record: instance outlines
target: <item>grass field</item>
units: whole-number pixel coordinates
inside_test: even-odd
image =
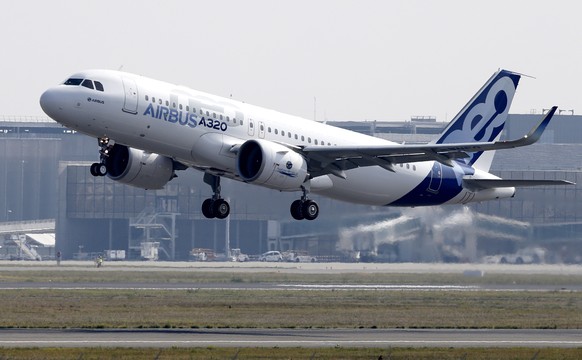
[[[347,291],[278,290],[129,290],[54,290],[20,289],[0,291],[1,314],[0,327],[9,328],[225,328],[479,328],[582,328],[582,292],[490,292],[474,291],[466,292],[380,291],[351,290]]]
[[[559,290],[563,287],[582,283],[581,276],[494,274],[481,277],[466,277],[461,274],[372,274],[356,273],[334,274],[298,274],[273,272],[245,273],[201,271],[122,271],[95,269],[69,271],[65,268],[54,270],[26,270],[12,271],[8,268],[0,268],[0,283],[178,283],[182,284],[215,283],[391,284],[434,284],[462,285],[497,284],[552,285],[556,291],[445,291],[325,290],[113,290],[5,289],[0,292],[0,327],[9,328],[534,328],[582,328],[582,293]],[[215,348],[123,349],[117,348],[27,349],[1,348],[0,359],[307,359],[377,359],[381,355],[386,359],[582,359],[582,349],[548,349],[502,348],[497,349],[461,348],[326,348],[322,349],[288,348]]]
[[[290,283],[317,284],[442,284],[453,285],[506,284],[538,284],[555,286],[556,291],[423,291],[306,290],[302,291],[266,290],[111,290],[6,289],[0,292],[1,315],[0,327],[49,328],[164,328],[237,327],[304,328],[318,327],[411,328],[582,328],[582,293],[557,290],[568,285],[582,283],[582,276],[494,274],[481,277],[467,277],[460,274],[387,274],[383,273],[299,274],[272,272],[253,273],[137,270],[119,271],[96,269],[69,271],[65,268],[45,270],[10,271],[10,267],[1,267],[0,272],[0,283],[179,283],[186,284],[209,283]]]
[[[63,267],[46,270],[35,270],[15,271],[8,267],[0,267],[0,282],[5,283],[16,282],[45,283],[49,282],[82,283],[177,283],[187,284],[202,283],[285,283],[320,284],[391,284],[472,285],[492,284],[501,285],[515,284],[530,285],[553,285],[558,289],[563,286],[582,284],[582,275],[568,275],[486,274],[482,277],[470,277],[455,273],[434,274],[426,273],[422,274],[380,273],[349,273],[321,274],[281,272],[276,270],[268,272],[240,272],[235,268],[230,271],[203,271],[190,269],[186,271],[166,270],[128,270],[120,271],[115,268],[96,269],[92,268],[80,269]]]

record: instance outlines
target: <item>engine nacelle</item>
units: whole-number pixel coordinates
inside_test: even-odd
[[[279,190],[289,191],[298,190],[307,178],[307,163],[303,156],[284,146],[265,140],[248,140],[239,148],[236,162],[238,175],[246,182],[264,186]]]
[[[105,163],[107,170],[107,176],[113,180],[129,185],[144,189],[162,189],[174,176],[174,169],[173,162],[170,158],[160,155],[152,153],[148,153],[141,150],[130,148],[126,146],[115,144],[110,151]]]

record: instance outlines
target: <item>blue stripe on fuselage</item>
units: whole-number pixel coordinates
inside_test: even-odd
[[[408,193],[399,199],[386,205],[388,206],[426,206],[443,204],[458,195],[462,190],[462,177],[473,169],[465,165],[462,167],[457,163],[454,167],[442,166],[442,181],[437,191],[430,189],[431,181],[434,183],[432,176],[432,172],[430,172],[421,183]]]

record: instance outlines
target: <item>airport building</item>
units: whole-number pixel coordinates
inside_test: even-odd
[[[527,147],[497,152],[492,169],[497,175],[514,179],[564,179],[576,182],[576,186],[520,188],[515,198],[469,205],[411,209],[353,205],[313,196],[320,206],[320,217],[314,221],[293,221],[289,213],[289,205],[300,193],[283,193],[224,179],[221,192],[231,203],[231,214],[227,220],[208,220],[201,214],[201,202],[211,194],[211,188],[202,181],[202,173],[193,170],[181,171],[163,190],[147,191],[117,183],[106,177],[92,177],[88,168],[98,157],[97,140],[67,129],[47,118],[0,117],[0,228],[0,257],[30,257],[25,247],[35,250],[43,259],[54,258],[59,251],[63,259],[88,258],[104,252],[128,259],[154,259],[189,260],[198,253],[217,254],[236,248],[247,254],[258,254],[272,250],[299,250],[323,259],[399,261],[475,261],[502,256],[508,262],[535,259],[551,262],[582,262],[582,252],[577,245],[579,231],[582,227],[582,142],[577,135],[582,133],[582,115],[555,115],[539,143]],[[413,143],[427,142],[442,131],[446,124],[431,117],[415,117],[408,121],[336,121],[329,124],[400,142]],[[541,118],[540,114],[510,115],[503,137],[509,139],[521,138]],[[52,234],[53,242],[41,234]]]

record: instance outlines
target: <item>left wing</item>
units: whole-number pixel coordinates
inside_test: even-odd
[[[342,178],[347,177],[343,171],[359,167],[372,166],[380,166],[390,171],[394,171],[393,164],[427,161],[437,161],[447,166],[453,166],[452,160],[470,157],[469,153],[514,148],[530,145],[538,141],[557,109],[555,105],[535,127],[526,135],[519,139],[506,141],[461,143],[410,145],[389,145],[325,147],[309,146],[297,149],[297,151],[303,154],[307,160],[309,170],[313,177],[328,174],[332,174]]]

